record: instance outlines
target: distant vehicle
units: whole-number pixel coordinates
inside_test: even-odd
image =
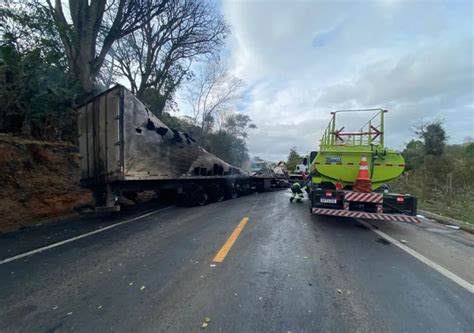
[[[272,187],[281,188],[285,188],[289,187],[288,176],[286,169],[286,164],[281,161],[275,166],[275,163],[270,162],[261,160],[254,160],[250,166],[252,176],[264,176],[272,178]]]
[[[308,171],[308,167],[310,167],[306,164],[297,164],[295,168],[294,173],[298,174],[305,173]]]
[[[291,173],[289,175],[289,180],[290,184],[292,184],[296,182],[302,183],[306,182],[306,180],[308,173],[309,165],[308,158],[304,158],[301,164],[296,165],[295,170]]]
[[[118,198],[122,195],[133,198],[135,193],[147,190],[162,191],[175,190],[179,199],[185,205],[202,205],[214,201],[220,201],[253,191],[264,191],[272,186],[273,177],[264,174],[251,176],[241,169],[227,163],[204,149],[189,135],[168,127],[155,116],[129,91],[125,87],[118,85],[92,98],[78,108],[78,121],[81,181],[81,185],[94,191],[96,210],[113,211],[119,210]]]
[[[318,214],[382,220],[413,222],[419,222],[416,217],[417,201],[415,197],[406,194],[390,193],[387,183],[399,177],[404,170],[405,164],[403,156],[398,152],[384,146],[384,116],[387,111],[382,109],[367,109],[365,110],[344,110],[332,112],[332,118],[320,142],[320,151],[310,153],[311,165],[309,170],[311,178],[311,185],[310,200],[312,213]],[[360,130],[353,132],[344,132],[345,127],[336,128],[336,114],[351,112],[363,112],[369,111],[375,113]]]

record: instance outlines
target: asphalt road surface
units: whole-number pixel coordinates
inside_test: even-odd
[[[372,222],[373,227],[355,220],[311,215],[306,202],[290,204],[287,191],[251,195],[203,207],[187,208],[171,207],[154,212],[149,208],[112,219],[85,216],[74,220],[0,236],[0,332],[7,332],[129,332],[445,332],[474,332],[474,294],[468,289],[474,281],[474,236],[464,232],[428,222],[417,226],[397,223]],[[424,262],[393,242],[399,242],[429,261]],[[383,235],[390,235],[394,241],[390,242]],[[52,243],[51,248],[40,248]]]

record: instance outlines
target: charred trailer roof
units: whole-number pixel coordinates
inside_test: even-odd
[[[98,186],[119,181],[193,179],[206,177],[211,178],[234,177],[248,176],[244,171],[227,163],[199,146],[193,138],[187,134],[168,127],[145,107],[131,92],[120,84],[94,97],[82,105],[78,107],[78,123],[81,179],[81,183],[86,187]]]

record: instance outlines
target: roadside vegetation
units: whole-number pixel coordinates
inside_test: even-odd
[[[417,197],[419,209],[428,211],[474,224],[474,141],[467,137],[464,144],[446,144],[447,135],[441,121],[436,120],[431,122],[417,124],[414,131],[417,137],[406,144],[405,148],[402,153],[406,161],[406,168],[404,174],[393,183],[394,190],[403,193],[409,193]]]
[[[304,157],[301,155],[296,151],[296,147],[292,147],[294,148],[291,148],[289,154],[287,158],[287,166],[288,170],[290,173],[294,171],[295,170],[297,165],[302,163]]]
[[[256,127],[248,116],[238,113],[235,109],[235,102],[241,95],[245,83],[232,75],[218,57],[231,30],[213,3],[196,0],[159,0],[73,1],[62,7],[62,1],[34,0],[29,2],[14,2],[0,5],[0,114],[0,132],[23,137],[51,141],[77,141],[76,107],[92,96],[120,82],[125,82],[134,94],[147,105],[149,109],[171,127],[188,132],[212,153],[237,166],[242,166],[249,160],[246,140],[248,130]],[[188,117],[177,117],[179,109],[187,111]],[[178,101],[178,92],[185,96]]]
[[[408,142],[402,152],[406,165],[404,173],[391,184],[395,192],[414,195],[418,200],[418,209],[424,210],[441,215],[474,224],[474,138],[466,137],[463,144],[446,144],[448,136],[440,119],[425,123],[416,123],[413,130],[416,138]],[[303,156],[298,153],[295,147],[290,150],[287,160],[288,170],[292,170],[303,160]]]

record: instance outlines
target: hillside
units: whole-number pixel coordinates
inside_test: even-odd
[[[42,219],[46,219],[72,213],[79,207],[91,203],[92,197],[90,192],[80,188],[79,183],[79,158],[77,147],[71,143],[65,142],[52,142],[24,139],[8,135],[0,134],[0,217],[0,233],[37,223]]]

